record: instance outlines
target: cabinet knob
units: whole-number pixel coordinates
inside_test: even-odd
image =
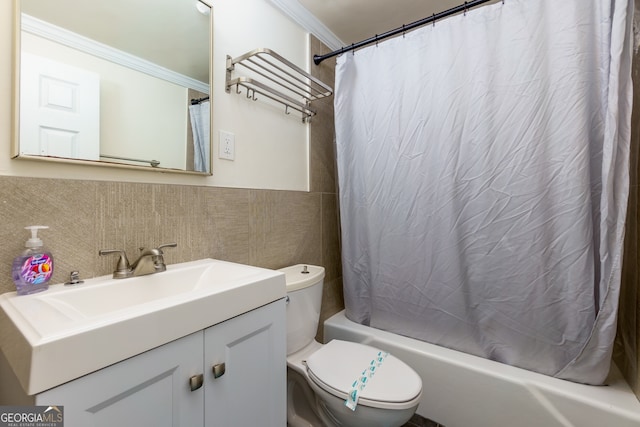
[[[203,374],[199,374],[191,377],[190,376],[189,382],[191,391],[193,391],[197,390],[202,387],[204,378]]]
[[[212,370],[214,377],[214,378],[218,378],[225,374],[225,363],[221,363],[219,364],[213,365]]]

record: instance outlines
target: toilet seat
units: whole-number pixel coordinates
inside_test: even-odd
[[[351,391],[354,382],[376,357],[381,350],[363,344],[338,340],[332,340],[307,358],[306,362],[308,377],[319,387],[338,398],[346,400]],[[392,355],[388,355],[376,370],[374,376],[370,378],[365,387],[360,393],[358,405],[384,409],[405,409],[414,406],[420,397],[422,388],[422,381],[418,374],[406,364]]]

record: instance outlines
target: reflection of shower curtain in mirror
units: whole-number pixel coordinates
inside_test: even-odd
[[[201,172],[210,172],[210,101],[203,101],[201,103],[189,106],[194,144],[194,170]]]
[[[509,0],[472,10],[365,49],[337,58],[335,111],[342,236],[344,292],[348,318],[361,323],[557,377],[592,384],[602,383],[607,376],[615,333],[628,183],[631,95],[631,0]]]

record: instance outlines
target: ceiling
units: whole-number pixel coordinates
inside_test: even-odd
[[[391,30],[463,4],[464,0],[397,0],[393,1],[385,0],[298,0],[300,4],[319,20],[336,36],[342,41],[345,46]],[[493,0],[488,3],[495,3],[502,0]]]

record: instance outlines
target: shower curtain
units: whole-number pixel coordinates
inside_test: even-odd
[[[602,384],[608,373],[615,331],[627,197],[631,99],[631,25],[633,2],[629,0],[508,0],[446,19],[391,40],[337,58],[335,109],[346,316],[357,322],[556,377],[591,384]]]
[[[210,170],[210,119],[210,101],[203,101],[198,104],[190,105],[189,108],[193,138],[194,150],[194,171],[209,172]]]

